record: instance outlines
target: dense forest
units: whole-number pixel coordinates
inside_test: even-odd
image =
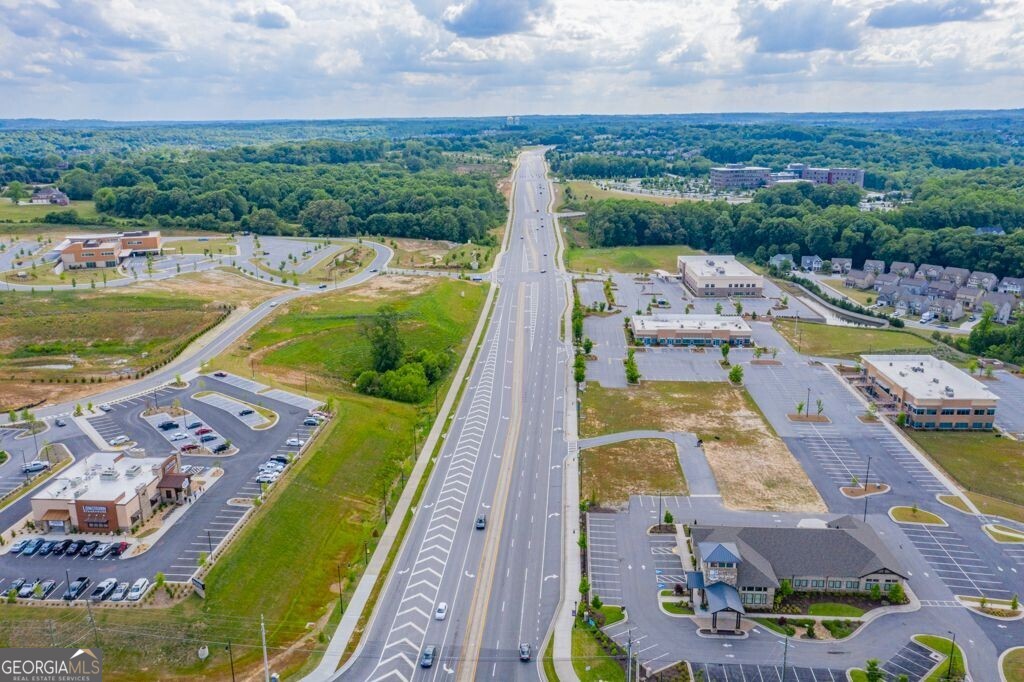
[[[864,213],[856,208],[856,187],[813,186],[804,182],[758,190],[752,203],[733,205],[723,202],[684,202],[667,206],[639,200],[610,200],[570,203],[588,212],[582,226],[592,246],[611,246],[653,244],[682,244],[719,253],[736,253],[764,262],[777,252],[798,255],[818,254],[823,257],[851,257],[857,264],[868,258],[948,265],[992,272],[1001,276],[1024,276],[1024,214],[1024,193],[1019,189],[1024,180],[1024,168],[983,169],[957,175],[959,181],[943,180],[940,188],[924,187],[921,200],[887,213]],[[978,234],[973,226],[1002,225],[1008,234]]]

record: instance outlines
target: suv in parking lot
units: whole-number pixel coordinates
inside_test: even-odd
[[[99,541],[89,541],[82,546],[79,555],[85,557],[92,555],[92,554],[99,545]]]
[[[149,586],[149,581],[145,578],[138,578],[128,592],[127,601],[138,601],[143,597]]]
[[[214,453],[219,453],[229,450],[229,445],[225,442],[216,446],[213,450]]]
[[[83,576],[75,579],[68,587],[63,597],[63,600],[72,601],[79,599],[88,587],[90,583],[90,578]]]
[[[37,460],[36,460],[23,464],[21,469],[23,473],[33,473],[42,471],[48,469],[50,465],[48,462]]]
[[[254,414],[254,410],[250,408],[241,409],[238,413],[239,416],[248,416]]]
[[[186,429],[196,429],[204,426],[203,425],[202,422],[198,421],[192,421],[186,424]]]
[[[44,541],[38,550],[37,554],[40,556],[48,556],[53,550],[56,545],[56,541]]]
[[[52,551],[52,554],[58,556],[63,555],[68,548],[72,541],[69,539],[65,539],[56,543]]]
[[[70,557],[77,556],[84,543],[83,541],[79,540],[73,540],[68,546],[65,552],[65,555]]]
[[[90,601],[97,602],[102,601],[110,597],[111,594],[117,586],[117,578],[107,578],[98,584],[90,596]]]
[[[200,443],[204,443],[214,441],[218,439],[218,436],[208,433],[199,437]]]
[[[47,599],[57,586],[56,580],[48,579],[42,582],[38,592],[34,597],[38,599]]]
[[[177,422],[168,420],[170,421],[165,421],[158,424],[158,428],[165,431],[181,427]]]
[[[302,422],[304,426],[319,426],[319,421],[314,417],[308,417]]]

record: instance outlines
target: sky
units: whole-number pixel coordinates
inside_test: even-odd
[[[118,120],[280,119],[607,113],[676,113],[756,111],[865,111],[1024,107],[1024,0],[242,0],[0,0],[0,118],[100,118]]]

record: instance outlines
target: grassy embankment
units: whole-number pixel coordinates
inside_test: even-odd
[[[927,353],[937,346],[931,341],[906,331],[857,327],[836,326],[787,320],[775,320],[774,326],[793,348],[806,355],[853,359],[857,359],[861,354],[903,352],[914,352]]]
[[[0,292],[0,392],[0,409],[43,401],[58,401],[97,391],[94,383],[118,380],[114,373],[121,369],[129,379],[141,370],[158,365],[176,356],[191,337],[222,319],[226,305],[243,305],[267,297],[266,287],[226,273],[203,273],[159,285],[75,291],[41,292]]]
[[[1002,516],[1024,522],[1024,442],[1017,441],[988,432],[957,433],[934,431],[907,430],[906,434],[960,485],[967,491],[967,495],[983,513]]]
[[[845,286],[843,279],[833,279],[829,278],[822,281],[833,289],[853,300],[861,305],[866,306],[871,304],[877,299],[877,293],[873,289],[863,290]]]
[[[357,332],[361,318],[387,301],[405,313],[401,326],[408,349],[442,350],[452,345],[456,355],[461,353],[479,314],[486,290],[468,284],[444,280],[413,290],[372,283],[359,289],[293,303],[252,334],[262,352],[257,379],[294,389],[303,369],[328,378],[315,384],[320,395],[332,400],[337,417],[278,488],[207,578],[207,600],[192,597],[168,609],[99,609],[98,627],[110,680],[169,679],[191,676],[223,679],[230,674],[223,642],[233,641],[236,670],[252,672],[260,665],[259,613],[265,616],[273,670],[297,670],[312,653],[324,649],[320,634],[327,623],[337,623],[337,584],[340,569],[347,601],[363,568],[364,549],[372,554],[382,525],[382,496],[386,488],[392,505],[399,492],[396,478],[411,465],[414,425],[426,426],[433,414],[432,406],[403,404],[352,393],[347,376],[369,363],[369,348]],[[0,645],[49,645],[51,610],[10,607],[0,629]],[[56,641],[69,643],[87,629],[83,612],[65,610],[56,615]],[[246,351],[235,347],[210,368],[246,366]],[[211,657],[201,664],[195,656],[196,646],[209,643]],[[337,375],[334,353],[343,353],[348,369]]]
[[[484,272],[490,269],[500,248],[500,242],[504,228],[488,231],[494,237],[496,245],[462,244],[438,240],[385,238],[380,241],[393,249],[395,255],[389,266],[396,268],[436,270],[440,271],[472,273],[471,264],[474,260],[478,263],[477,272]]]
[[[1011,650],[1003,660],[1002,672],[1008,682],[1024,682],[1024,646]]]
[[[637,273],[650,272],[659,268],[673,273],[678,271],[676,257],[682,255],[690,255],[703,253],[683,245],[660,245],[656,246],[643,246],[596,248],[569,248],[566,253],[567,269],[579,272],[595,272],[600,269],[606,272]]]
[[[643,382],[640,386],[626,389],[607,389],[595,384],[590,385],[582,398],[580,436],[587,437],[638,429],[694,432],[703,440],[705,452],[727,507],[747,509],[801,511],[825,511],[823,502],[796,459],[766,421],[747,390],[718,382]]]
[[[565,189],[569,188],[577,201],[585,201],[610,199],[646,201],[664,205],[670,205],[689,200],[682,197],[668,197],[629,192],[612,189],[602,189],[592,182],[584,180],[570,180],[572,181],[555,183],[556,206],[561,207],[565,204]]]
[[[41,221],[48,213],[74,210],[82,220],[95,220],[99,216],[93,201],[73,201],[67,206],[61,206],[48,204],[34,205],[19,205],[12,203],[9,199],[3,198],[0,202],[0,221],[13,222],[34,222]]]
[[[581,497],[603,507],[626,505],[631,494],[647,494],[686,495],[687,488],[674,443],[661,439],[637,439],[582,450],[579,456],[582,472]]]

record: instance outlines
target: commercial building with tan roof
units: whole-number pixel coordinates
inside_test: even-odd
[[[731,255],[695,255],[677,257],[677,266],[684,284],[696,297],[729,297],[733,296],[752,297],[763,296],[764,278],[752,271]]]
[[[723,345],[744,346],[751,344],[752,330],[743,318],[698,314],[660,314],[651,316],[635,316],[630,319],[630,327],[637,342],[646,345],[719,346]]]
[[[160,254],[162,242],[160,232],[144,230],[110,234],[80,235],[69,235],[54,249],[65,269],[115,268],[126,258],[137,255]]]

